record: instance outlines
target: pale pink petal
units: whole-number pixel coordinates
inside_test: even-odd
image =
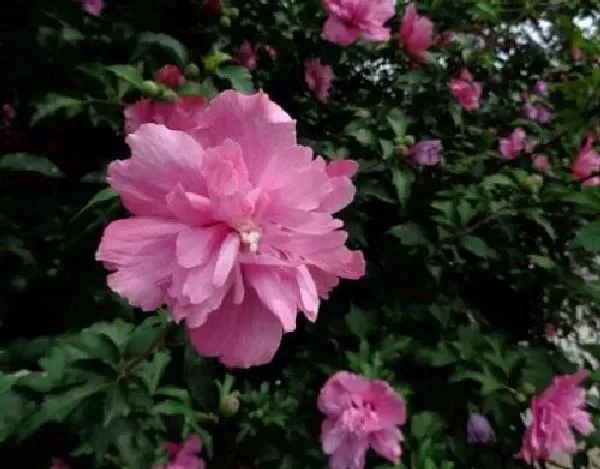
[[[144,124],[135,132],[126,138],[132,152],[131,159],[113,162],[108,169],[108,181],[112,188],[121,195],[124,204],[129,211],[136,215],[171,217],[171,212],[167,210],[164,202],[167,194],[180,184],[185,190],[193,191],[204,185],[199,171],[202,160],[203,150],[191,137],[182,132],[171,130],[157,124]]]
[[[369,441],[372,449],[389,461],[395,464],[398,464],[401,454],[401,448],[400,443],[402,440],[402,435],[399,429],[395,428],[386,428],[371,434]]]
[[[108,269],[116,271],[108,276],[108,284],[111,289],[127,299],[131,304],[140,308],[145,311],[151,311],[161,306],[164,302],[163,283],[168,280],[175,267],[175,244],[178,234],[185,229],[185,225],[153,218],[133,218],[113,222],[106,228],[96,254],[96,260],[103,262]]]
[[[358,172],[359,166],[357,162],[353,160],[336,160],[331,162],[327,165],[326,170],[327,174],[331,177],[342,177],[351,178]]]
[[[336,16],[330,16],[325,23],[323,31],[323,37],[328,41],[344,47],[348,46],[354,42],[360,37],[361,31],[356,27],[349,27],[345,24]]]
[[[225,239],[222,244],[218,255],[213,277],[213,284],[218,287],[223,286],[231,273],[236,261],[240,246],[240,239],[238,233],[230,233]]]
[[[240,305],[234,305],[230,300],[226,300],[218,311],[213,313],[202,327],[188,330],[190,339],[196,350],[204,356],[213,357],[218,357],[225,366],[243,368],[265,364],[271,361],[280,343],[282,335],[282,329],[280,321],[259,301],[255,294],[247,292],[245,302]]]
[[[176,242],[176,250],[177,262],[181,267],[190,268],[205,264],[218,253],[217,247],[225,239],[225,233],[223,227],[218,225],[205,228],[189,228],[180,232]]]

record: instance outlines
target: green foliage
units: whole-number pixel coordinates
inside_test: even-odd
[[[399,15],[390,24],[394,38],[385,44],[360,41],[344,49],[321,39],[326,14],[321,1],[225,1],[222,14],[211,13],[203,2],[110,2],[99,18],[82,13],[77,2],[54,0],[47,2],[11,2],[5,13],[6,37],[0,44],[6,72],[0,78],[3,102],[16,107],[16,118],[0,117],[0,172],[4,189],[0,219],[0,336],[0,436],[2,461],[18,460],[23,467],[49,467],[52,456],[71,460],[74,467],[109,469],[149,469],[166,463],[165,442],[201,435],[207,467],[285,469],[327,466],[319,440],[321,417],[316,405],[318,391],[329,376],[343,369],[386,381],[408,402],[401,464],[393,466],[370,454],[365,467],[419,469],[510,469],[526,467],[516,458],[524,425],[521,417],[534,395],[543,391],[555,375],[573,372],[575,366],[545,333],[547,323],[559,327],[559,337],[573,333],[582,322],[596,327],[599,309],[600,186],[583,185],[572,175],[572,164],[584,141],[600,124],[600,81],[598,29],[583,33],[572,19],[589,16],[598,6],[586,1],[548,2],[489,0],[422,0],[417,9],[434,21],[436,32],[454,31],[452,43],[432,46],[430,62],[414,66],[397,39]],[[297,121],[298,139],[329,160],[351,158],[359,162],[355,201],[341,213],[351,246],[364,250],[368,274],[358,282],[344,282],[322,303],[315,325],[298,317],[297,331],[286,336],[271,365],[243,371],[226,370],[214,360],[199,356],[187,340],[185,326],[173,323],[165,310],[150,313],[134,310],[106,286],[106,272],[93,260],[103,226],[126,213],[117,194],[105,185],[108,161],[125,158],[123,108],[142,98],[170,102],[184,96],[202,96],[208,100],[229,87],[247,94],[262,89]],[[552,168],[548,173],[534,167],[530,153],[511,161],[500,158],[498,142],[518,126],[539,143],[533,154],[546,154]],[[449,92],[449,82],[465,66],[484,87],[480,109],[466,112]],[[335,76],[327,104],[318,101],[305,83],[303,63],[313,56],[332,66]],[[466,418],[475,410],[488,416],[498,437],[492,446],[466,443]],[[436,166],[418,166],[409,152],[416,141],[441,140],[443,160]],[[164,64],[175,64],[185,73],[185,84],[175,90],[153,80]],[[544,124],[523,118],[524,98],[553,110],[556,119]],[[236,59],[241,43],[250,39],[257,58],[257,68],[248,71]],[[531,89],[540,77],[550,84],[550,97],[535,96]],[[578,63],[569,55],[572,47],[580,47],[584,57]],[[589,407],[599,427],[599,403],[591,400]],[[585,351],[600,360],[600,347],[587,345]],[[600,444],[598,431],[585,441],[589,447]],[[584,451],[574,456],[577,464],[587,463]],[[513,32],[526,21],[530,24],[523,35]],[[600,373],[595,370],[589,383],[600,384]],[[274,60],[266,51],[267,44],[277,52]],[[396,2],[400,16],[406,2]]]

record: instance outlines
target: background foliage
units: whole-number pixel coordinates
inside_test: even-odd
[[[316,393],[330,374],[342,368],[389,380],[409,402],[402,468],[524,468],[513,456],[518,450],[523,427],[521,416],[531,396],[547,387],[553,374],[571,372],[575,368],[546,337],[546,324],[554,324],[566,335],[577,321],[592,321],[600,311],[597,254],[600,250],[599,187],[584,187],[571,175],[570,166],[586,136],[600,125],[600,48],[593,33],[587,38],[574,22],[575,17],[594,17],[599,7],[596,1],[422,0],[417,6],[442,30],[457,32],[454,43],[433,49],[432,63],[414,68],[395,38],[383,45],[361,43],[342,49],[320,38],[325,15],[320,0],[227,1],[221,14],[209,11],[201,0],[109,1],[100,17],[89,16],[70,0],[34,1],[6,0],[0,5],[1,41],[0,101],[15,107],[17,117],[1,129],[0,156],[0,276],[0,460],[19,467],[48,467],[51,456],[69,457],[75,467],[146,469],[164,461],[163,443],[198,432],[204,439],[209,468],[287,468],[326,467],[318,437],[321,418],[315,407]],[[178,93],[210,96],[230,87],[247,92],[262,88],[298,122],[299,138],[329,158],[352,157],[360,162],[357,199],[343,214],[353,244],[365,252],[369,272],[363,280],[340,286],[322,307],[316,325],[301,322],[298,332],[287,337],[271,365],[232,373],[196,354],[164,311],[151,316],[135,311],[107,289],[104,270],[92,259],[103,227],[124,212],[117,197],[104,185],[106,163],[128,155],[123,139],[123,106],[141,97],[174,99],[150,82],[155,71],[168,62],[186,71],[187,83]],[[535,137],[552,164],[552,174],[540,174],[526,156],[512,162],[499,159],[498,140],[519,126]],[[544,125],[522,119],[523,97],[540,77],[549,82],[555,121]],[[336,76],[328,103],[318,102],[304,84],[303,61],[316,54],[333,67]],[[463,112],[448,91],[448,82],[465,65],[484,87],[480,111]],[[400,153],[412,140],[441,139],[445,151],[442,165],[417,167]],[[475,408],[488,415],[496,431],[497,443],[488,447],[468,446],[465,439],[467,416]],[[245,39],[276,49],[275,61],[258,48],[258,68],[251,72],[236,63],[234,56]],[[404,5],[400,4],[391,28],[396,33]],[[575,46],[584,53],[578,62],[569,53]],[[373,456],[369,467],[389,467]],[[586,445],[597,445],[599,435],[593,435]],[[597,357],[600,351],[595,345],[587,350]]]

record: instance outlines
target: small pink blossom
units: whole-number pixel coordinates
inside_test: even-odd
[[[551,122],[554,118],[554,113],[548,109],[543,106],[538,106],[537,111],[537,121],[542,124],[546,124]]]
[[[542,80],[538,80],[535,85],[533,89],[535,93],[543,97],[548,97],[549,95],[549,90],[547,82],[546,82]]]
[[[329,378],[321,390],[318,399],[318,408],[326,417],[321,426],[321,442],[324,453],[330,456],[330,469],[364,469],[366,451],[370,448],[394,464],[398,464],[401,456],[402,433],[398,427],[406,422],[406,409],[404,400],[385,381],[371,380],[359,375],[345,371],[340,371]]]
[[[105,6],[104,0],[82,0],[81,2],[83,10],[87,13],[94,16],[99,16],[101,13]]]
[[[200,96],[183,96],[172,102],[152,101],[145,99],[140,100],[133,104],[126,107],[124,112],[125,120],[125,129],[127,134],[133,133],[143,124],[150,123],[161,124],[170,129],[183,131],[193,129],[197,123],[197,117],[206,105],[205,99]]]
[[[580,387],[581,382],[590,374],[586,371],[579,371],[571,375],[567,375],[554,377],[551,385],[540,395],[534,397],[531,406],[532,421],[524,433],[521,450],[517,456],[530,464],[536,461],[546,461],[560,454],[574,454],[579,450],[574,434],[574,430],[585,436],[590,435],[594,430],[590,414],[584,410],[586,394],[585,390]]]
[[[572,47],[570,51],[571,56],[574,61],[577,62],[581,61],[583,57],[583,54],[580,48],[578,47]]]
[[[555,325],[551,323],[547,323],[545,327],[545,334],[547,338],[552,338],[556,335],[557,329]]]
[[[246,368],[271,361],[284,333],[294,332],[298,313],[302,312],[311,322],[316,320],[320,303],[339,282],[340,278],[357,279],[364,275],[365,264],[362,252],[349,250],[345,245],[348,235],[341,229],[343,222],[332,216],[352,201],[356,190],[351,179],[358,169],[357,163],[349,160],[327,163],[320,157],[314,158],[312,150],[297,143],[295,121],[263,93],[248,95],[230,90],[221,93],[186,122],[186,132],[169,129],[163,125],[145,124],[126,137],[132,156],[126,160],[113,162],[108,169],[108,183],[120,196],[131,217],[112,222],[105,230],[95,257],[112,272],[106,280],[110,288],[144,311],[152,311],[165,304],[176,322],[185,321],[192,344],[201,355],[218,358],[225,366]]]
[[[311,58],[313,59],[308,59],[304,62],[305,68],[305,81],[309,89],[314,92],[318,100],[326,103],[329,97],[329,92],[334,75],[332,67],[329,65],[323,65],[320,58]]]
[[[509,138],[501,139],[499,145],[499,151],[503,159],[507,160],[511,160],[516,159],[525,148],[526,142],[526,133],[522,129],[518,128],[512,132]]]
[[[526,119],[533,121],[537,121],[538,117],[538,110],[537,106],[534,105],[527,101],[523,108],[523,114]]]
[[[238,51],[237,58],[238,63],[244,67],[250,70],[256,69],[257,65],[257,58],[254,46],[252,44],[249,40],[245,40],[241,45]]]
[[[167,443],[166,449],[170,456],[170,461],[163,466],[159,466],[154,469],[205,469],[206,466],[204,461],[198,456],[202,449],[202,440],[197,436],[192,434],[185,442],[180,444],[174,443]]]
[[[400,39],[407,53],[417,62],[424,62],[428,60],[429,56],[428,50],[431,46],[433,42],[433,24],[428,17],[418,15],[416,7],[414,3],[410,3],[406,8],[400,27]]]
[[[593,136],[588,136],[585,144],[578,154],[572,165],[572,171],[575,177],[583,182],[584,185],[595,186],[600,185],[600,177],[591,175],[600,171],[600,156],[593,146],[594,140]]]
[[[51,461],[51,468],[49,469],[70,469],[70,465],[65,461],[61,459],[57,458],[52,458]]]
[[[541,172],[545,173],[549,173],[551,170],[551,166],[547,155],[543,154],[536,154],[532,156],[532,164],[534,168]]]
[[[532,154],[539,143],[540,142],[536,139],[526,139],[524,144],[524,148],[523,149],[526,154]]]
[[[384,26],[385,22],[395,15],[395,8],[393,0],[322,0],[329,15],[323,29],[323,35],[326,40],[343,47],[349,46],[360,38],[373,42],[389,41],[390,35],[390,29]]]
[[[154,80],[168,87],[173,88],[178,88],[185,84],[185,77],[183,73],[180,68],[175,65],[169,64],[165,65],[155,73]]]
[[[267,54],[271,61],[276,61],[277,55],[276,49],[273,46],[269,45],[263,45],[262,47],[263,51]]]
[[[442,144],[440,140],[425,140],[414,145],[412,149],[412,159],[418,164],[424,166],[432,166],[437,165],[440,161],[440,153],[442,150]]]
[[[479,102],[482,91],[480,83],[474,81],[472,75],[467,69],[463,68],[461,71],[459,77],[451,78],[450,88],[453,95],[457,98],[461,105],[466,110],[474,110],[479,108]]]
[[[216,14],[221,14],[223,9],[223,1],[221,0],[205,0],[204,7],[210,12]]]

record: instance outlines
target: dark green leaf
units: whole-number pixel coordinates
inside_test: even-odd
[[[423,245],[429,243],[423,231],[420,226],[412,222],[408,222],[404,224],[392,227],[389,231],[392,235],[396,237],[405,245],[410,246]]]
[[[179,66],[185,66],[189,61],[189,55],[185,46],[179,41],[173,37],[162,33],[144,33],[139,36],[138,41],[139,47],[135,57],[142,57],[148,47],[157,47],[165,51],[169,54],[169,57],[175,60]]]
[[[578,232],[572,242],[572,247],[580,247],[591,253],[595,253],[600,251],[600,221],[594,221],[583,226]]]
[[[461,238],[460,243],[462,247],[476,256],[484,258],[495,257],[496,253],[488,245],[483,239],[475,236],[468,235]]]
[[[73,117],[78,113],[82,112],[84,108],[84,103],[82,100],[67,96],[54,93],[50,93],[40,102],[37,104],[29,125],[33,126],[43,119],[50,117],[62,110],[66,111],[67,117]]]
[[[12,171],[35,172],[43,175],[47,177],[56,178],[64,177],[64,173],[55,165],[44,157],[23,153],[13,153],[5,155],[0,158],[0,171]]]
[[[251,75],[248,69],[244,67],[235,65],[231,65],[222,67],[216,70],[215,74],[221,78],[228,80],[231,84],[233,89],[246,93],[251,93],[255,90]]]

